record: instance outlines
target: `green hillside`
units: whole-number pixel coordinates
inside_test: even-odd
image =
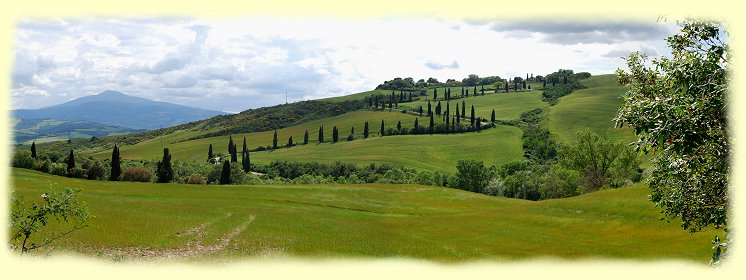
[[[676,222],[668,223],[659,220],[660,214],[647,199],[650,190],[640,186],[601,191],[577,197],[536,202],[494,197],[447,188],[411,185],[210,186],[119,182],[86,181],[53,176],[29,170],[12,169],[12,183],[15,194],[36,200],[49,186],[82,188],[81,200],[86,201],[94,218],[88,227],[56,241],[54,250],[67,250],[98,258],[131,260],[164,257],[189,260],[258,257],[402,257],[448,262],[474,260],[513,260],[547,257],[570,259],[593,258],[647,260],[683,260],[706,264],[710,255],[710,239],[718,232],[710,230],[692,235],[680,228]]]
[[[611,140],[630,142],[635,138],[633,132],[630,128],[616,129],[612,120],[615,116],[620,105],[619,97],[626,92],[627,88],[618,86],[614,75],[599,75],[580,81],[586,88],[574,92],[561,98],[558,104],[549,108],[547,125],[551,133],[557,136],[558,140],[565,142],[571,141],[579,131],[589,129],[598,133],[605,133]]]
[[[514,92],[512,91],[508,93],[487,94],[483,96],[472,96],[450,101],[451,111],[455,115],[456,102],[460,107],[463,101],[467,104],[466,112],[466,116],[470,116],[471,105],[474,105],[476,116],[489,119],[494,108],[497,120],[514,120],[520,118],[520,113],[537,108],[543,108],[549,105],[541,100],[541,91]],[[417,110],[422,105],[423,111],[427,111],[427,100],[421,100],[416,102],[400,104],[400,107],[406,107]],[[442,111],[445,111],[446,101],[441,100]],[[434,109],[438,101],[431,101],[431,105]],[[454,89],[451,94],[455,94]]]

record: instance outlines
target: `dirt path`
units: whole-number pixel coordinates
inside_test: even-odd
[[[181,232],[176,233],[177,236],[191,236],[191,239],[185,247],[170,249],[146,248],[139,247],[117,248],[109,249],[103,256],[110,259],[117,260],[135,260],[139,261],[162,260],[170,260],[209,255],[219,251],[224,250],[235,237],[247,229],[250,223],[254,221],[255,216],[250,216],[248,220],[224,235],[218,239],[218,243],[210,245],[203,244],[202,240],[206,234],[205,228],[216,222],[217,220],[212,220]],[[225,218],[229,217],[233,214],[229,213]]]

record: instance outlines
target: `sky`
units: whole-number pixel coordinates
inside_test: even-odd
[[[623,56],[636,51],[655,57],[669,54],[664,39],[678,30],[674,23],[630,21],[481,21],[440,18],[381,18],[369,20],[352,20],[329,18],[292,19],[273,17],[215,19],[165,18],[109,18],[40,20],[26,19],[17,21],[14,35],[11,109],[32,109],[50,106],[109,90],[158,101],[234,113],[249,109],[285,103],[286,94],[289,102],[345,95],[374,89],[379,84],[396,77],[420,79],[461,80],[469,75],[510,77],[547,74],[562,68],[607,75],[624,66]]]

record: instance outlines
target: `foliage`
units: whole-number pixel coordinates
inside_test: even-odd
[[[231,166],[230,162],[226,160],[223,163],[219,179],[219,184],[223,185],[224,184],[230,184],[231,182]]]
[[[11,232],[16,231],[9,240],[13,247],[19,249],[21,253],[40,248],[49,244],[56,240],[77,230],[84,228],[91,217],[84,202],[78,201],[77,196],[81,190],[66,189],[63,191],[52,191],[41,195],[43,203],[39,204],[33,201],[29,206],[24,205],[21,198],[12,196],[11,219],[10,225]],[[53,222],[70,224],[70,226],[61,232],[45,232],[42,230]],[[37,235],[41,235],[43,239],[36,238]],[[40,243],[32,242],[38,239]],[[27,244],[30,240],[31,244]]]
[[[189,176],[188,176],[186,180],[185,181],[186,184],[199,184],[203,185],[207,184],[205,177],[202,176],[197,174],[193,174]]]
[[[174,177],[174,174],[171,163],[171,156],[169,152],[168,148],[164,148],[162,160],[157,162],[156,167],[156,174],[158,183],[167,183],[172,181]],[[235,150],[235,143],[233,147]]]
[[[456,185],[452,187],[475,192],[482,192],[494,175],[497,169],[493,166],[488,167],[484,166],[483,162],[474,160],[459,160],[457,163]]]
[[[681,226],[693,233],[709,226],[720,228],[728,225],[728,206],[729,194],[727,186],[730,178],[730,130],[728,126],[726,106],[729,94],[728,84],[731,53],[727,44],[723,42],[723,30],[718,23],[709,21],[687,20],[679,23],[681,31],[666,40],[672,51],[672,58],[663,57],[649,61],[646,56],[635,53],[629,55],[626,60],[629,71],[617,70],[620,85],[629,86],[629,90],[623,97],[623,103],[615,119],[618,126],[626,124],[632,127],[638,137],[636,144],[638,149],[646,151],[652,149],[654,153],[653,165],[654,169],[647,183],[653,193],[649,198],[669,217],[681,218]]]
[[[12,167],[31,169],[34,167],[34,163],[35,161],[33,157],[32,159],[31,152],[23,150],[19,150],[14,153],[12,161]]]
[[[150,172],[143,167],[139,166],[129,166],[122,175],[122,181],[139,182],[150,182],[152,176]]]
[[[584,88],[579,82],[572,82],[565,84],[558,84],[554,86],[548,87],[545,88],[542,93],[542,99],[551,105],[556,105],[558,102],[560,97],[570,94],[573,90]]]
[[[577,171],[582,175],[587,191],[599,190],[603,186],[616,186],[610,184],[613,174],[625,174],[624,171],[633,170],[637,170],[639,163],[636,159],[635,153],[631,151],[624,151],[630,149],[621,143],[615,143],[602,136],[596,134],[589,131],[578,132],[575,142],[564,146],[560,150],[560,163],[565,167]]]
[[[49,173],[53,175],[62,176],[67,176],[67,168],[65,164],[61,163],[52,163],[50,166]]]
[[[111,168],[109,180],[112,181],[119,181],[119,179],[121,175],[121,163],[120,165],[121,157],[119,152],[119,148],[115,145],[112,152],[111,161]],[[212,152],[211,148],[212,148],[210,145],[210,153]]]
[[[103,164],[99,161],[95,160],[88,160],[84,165],[86,174],[86,178],[90,180],[104,180],[106,177],[106,171]]]

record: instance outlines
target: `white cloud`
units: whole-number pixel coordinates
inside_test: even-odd
[[[613,72],[619,65],[618,54],[637,50],[653,55],[664,53],[662,41],[671,27],[650,23],[605,23],[595,24],[564,22],[552,25],[522,22],[506,23],[472,22],[425,18],[405,19],[384,18],[362,21],[325,18],[298,19],[256,18],[215,20],[182,18],[60,20],[22,20],[17,23],[13,76],[13,106],[32,108],[52,105],[110,89],[145,98],[233,112],[284,102],[286,91],[291,101],[348,94],[372,89],[379,84],[394,77],[433,78],[443,81],[450,78],[459,80],[472,73],[482,76],[497,75],[504,77],[523,76],[527,73],[546,74],[563,67],[596,74]]]

